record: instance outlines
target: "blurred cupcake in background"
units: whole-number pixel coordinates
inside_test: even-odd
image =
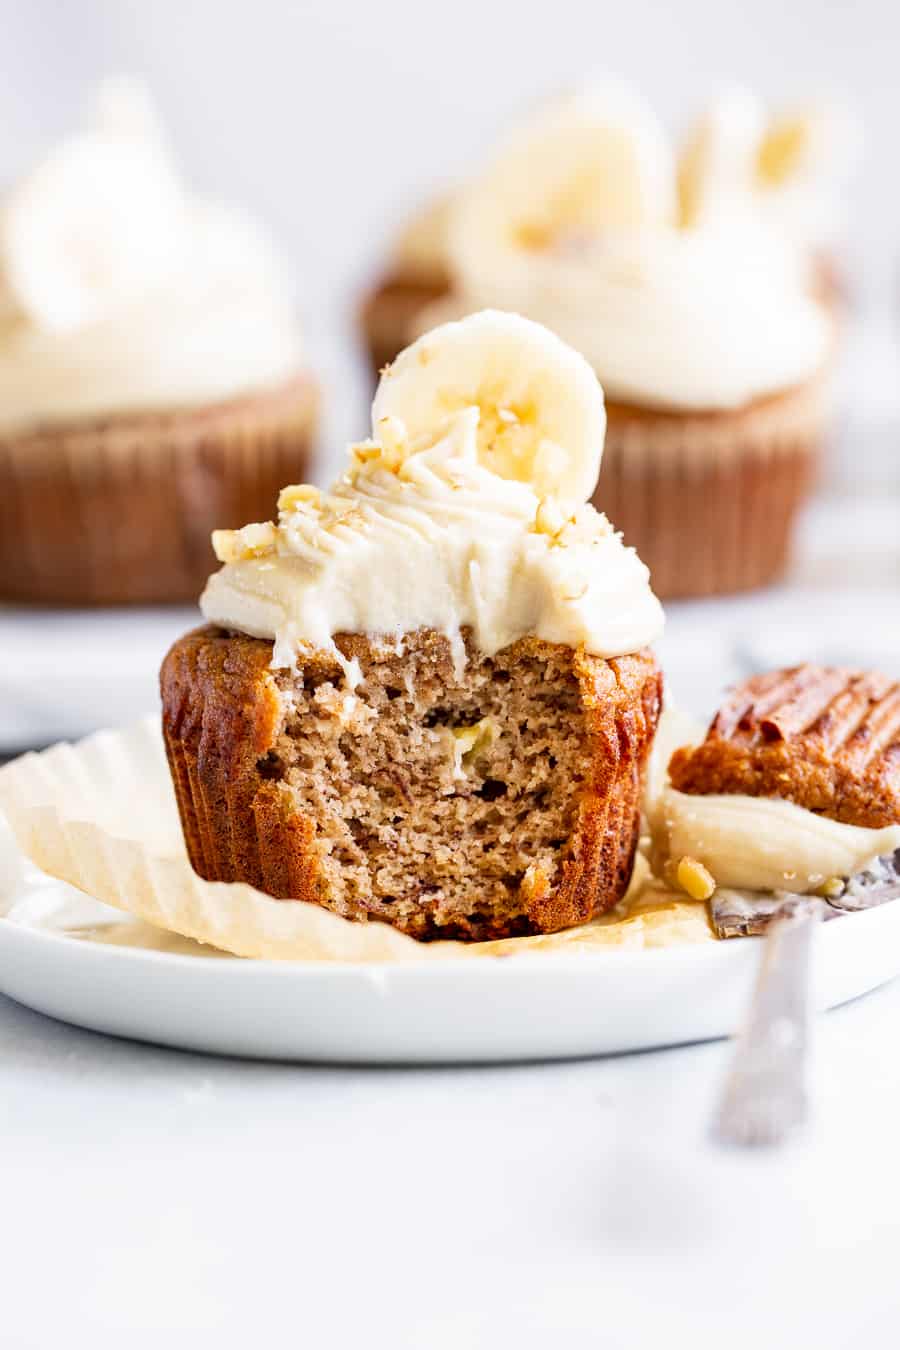
[[[191,600],[211,568],[210,533],[217,525],[265,517],[282,482],[307,474],[317,412],[317,389],[305,366],[288,274],[264,233],[239,210],[195,198],[179,179],[143,86],[119,79],[101,86],[89,128],[64,140],[0,200],[0,600],[86,604]]]
[[[443,228],[449,282],[441,298],[411,317],[405,340],[443,320],[488,307],[517,311],[541,322],[587,356],[607,394],[608,426],[605,454],[595,501],[650,566],[655,590],[665,596],[700,596],[753,588],[774,581],[786,567],[793,521],[814,480],[827,413],[826,388],[833,324],[815,293],[808,256],[760,209],[703,209],[693,221],[683,220],[676,153],[651,109],[634,91],[617,81],[606,81],[543,106],[502,142],[482,173],[454,193]],[[384,342],[373,356],[381,365],[390,355]]]
[[[383,277],[378,286],[365,298],[361,314],[361,323],[373,369],[376,374],[406,346],[423,310],[450,291],[452,284],[448,239],[448,231],[454,208],[454,198],[449,193],[440,197],[409,221],[395,242]]]

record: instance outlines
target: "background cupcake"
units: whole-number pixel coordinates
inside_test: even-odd
[[[177,600],[191,598],[209,569],[211,526],[264,514],[279,484],[307,468],[318,397],[305,365],[286,276],[266,237],[240,211],[193,198],[178,179],[144,90],[133,82],[115,81],[102,86],[89,129],[60,143],[34,170],[11,188],[0,208],[0,598],[81,603]]]
[[[696,223],[680,214],[675,157],[653,112],[635,93],[614,81],[544,106],[502,145],[484,173],[458,193],[446,231],[452,288],[415,321],[421,327],[490,305],[523,312],[545,324],[586,355],[602,382],[608,401],[607,447],[595,501],[648,562],[657,592],[667,596],[702,595],[752,588],[776,579],[786,566],[793,520],[815,476],[826,415],[825,376],[831,341],[831,322],[815,297],[809,258],[761,213],[746,207],[699,211]]]

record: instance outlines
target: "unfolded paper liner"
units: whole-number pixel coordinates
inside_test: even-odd
[[[647,879],[646,870],[633,884],[621,914],[554,935],[470,944],[451,941],[422,944],[378,922],[355,923],[306,902],[275,900],[243,883],[206,883],[193,872],[186,856],[158,726],[149,719],[123,731],[104,731],[74,745],[62,744],[39,754],[30,754],[0,769],[0,803],[22,852],[40,869],[103,902],[156,926],[243,957],[354,962],[412,961],[559,951],[575,953],[616,948],[636,949],[713,940],[705,906],[673,895]]]
[[[758,588],[780,579],[789,563],[794,523],[818,476],[828,411],[827,380],[825,373],[793,389],[758,401],[741,410],[701,413],[666,413],[609,403],[606,440],[598,486],[593,500],[649,566],[654,592],[663,597],[707,596]]]
[[[317,386],[308,375],[299,375],[279,387],[207,407],[162,413],[134,413],[0,434],[0,598],[21,602],[77,604],[151,603],[195,600],[215,562],[210,544],[211,530],[271,518],[280,488],[308,477],[318,404]]]

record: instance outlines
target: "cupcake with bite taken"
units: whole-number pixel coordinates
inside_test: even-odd
[[[381,920],[414,937],[473,940],[551,932],[584,922],[616,906],[627,888],[637,842],[642,791],[660,707],[661,676],[650,648],[663,622],[645,567],[588,501],[599,469],[605,423],[602,392],[588,363],[545,329],[516,315],[486,312],[438,328],[411,345],[383,375],[374,401],[372,437],[353,447],[347,469],[329,493],[294,485],[280,494],[278,519],[215,535],[222,569],[211,577],[200,603],[208,625],[177,641],[162,669],[163,732],[191,862],[205,879],[249,882],[288,904],[314,903],[355,921]]]
[[[145,90],[128,80],[103,85],[88,129],[63,140],[0,200],[0,599],[83,604],[188,600],[210,570],[209,534],[214,524],[235,525],[264,512],[281,482],[307,471],[316,418],[317,388],[307,371],[285,271],[265,235],[241,211],[192,196],[174,167]]]
[[[683,213],[674,151],[651,110],[634,92],[611,80],[544,106],[498,147],[483,172],[454,193],[444,230],[450,283],[442,299],[413,318],[413,331],[491,305],[515,309],[543,323],[586,356],[606,392],[608,424],[603,466],[594,500],[648,563],[656,592],[669,596],[709,595],[752,588],[778,579],[788,564],[792,527],[816,474],[827,415],[827,381],[833,322],[815,294],[809,259],[761,209]]]

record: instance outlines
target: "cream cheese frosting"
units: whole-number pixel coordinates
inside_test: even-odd
[[[718,885],[762,891],[814,892],[834,877],[848,877],[863,870],[874,858],[900,847],[900,823],[877,830],[838,822],[781,799],[732,794],[684,794],[667,785],[655,805],[654,840],[661,857],[676,860],[688,855],[707,867]]]
[[[455,294],[422,315],[421,327],[489,305],[518,310],[543,323],[587,356],[611,399],[684,411],[732,409],[806,381],[823,366],[830,344],[830,321],[810,293],[809,261],[761,212],[719,212],[688,228],[678,218],[675,156],[648,107],[613,83],[550,105],[522,134],[500,150],[486,172],[458,193],[448,229],[448,249]]]
[[[405,632],[428,626],[448,635],[461,662],[465,658],[459,630],[468,627],[478,648],[489,654],[528,634],[607,657],[633,652],[656,639],[662,628],[662,610],[650,588],[648,570],[592,506],[552,493],[552,486],[579,482],[590,493],[602,450],[603,395],[586,362],[538,325],[513,315],[485,314],[437,330],[409,348],[383,376],[375,404],[374,436],[352,449],[352,465],[327,494],[308,487],[287,488],[280,496],[278,522],[217,534],[213,540],[224,567],[210,578],[200,604],[206,620],[274,641],[273,665],[291,665],[299,646],[333,649],[333,636],[340,632],[359,632],[399,640]],[[587,478],[572,472],[572,461],[583,455],[596,467]],[[552,445],[561,427],[574,439],[567,446]]]
[[[102,86],[91,127],[63,141],[0,200],[0,427],[5,429],[116,412],[169,409],[221,401],[279,384],[300,369],[301,347],[285,270],[264,234],[239,210],[194,198],[181,186],[143,88],[127,80]]]

